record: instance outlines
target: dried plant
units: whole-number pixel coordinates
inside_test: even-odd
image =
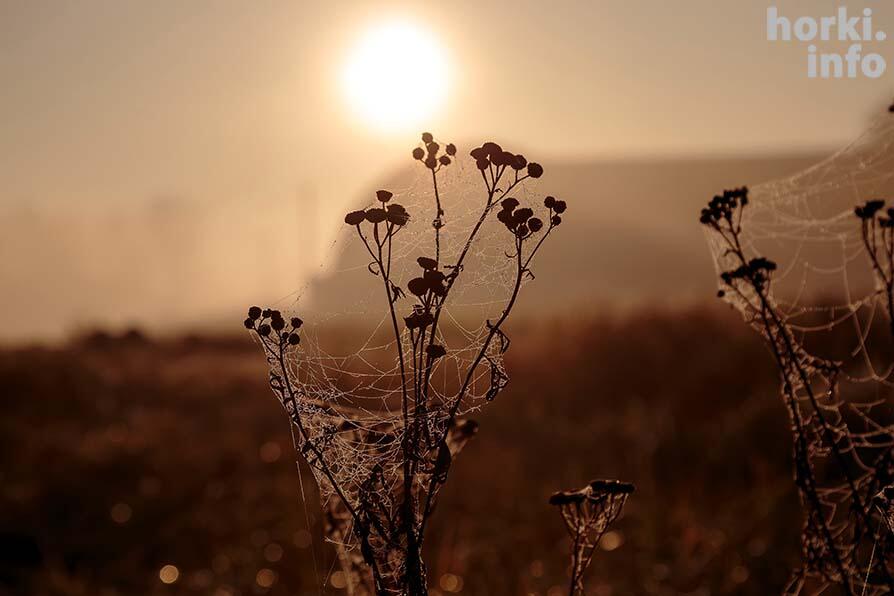
[[[570,596],[585,594],[583,577],[592,559],[599,542],[609,527],[620,515],[628,497],[635,490],[632,484],[614,480],[594,480],[580,490],[557,492],[548,499],[551,505],[558,507],[572,542],[571,567],[571,577],[569,587]]]
[[[793,438],[794,478],[806,514],[802,537],[804,566],[794,573],[786,593],[817,593],[835,585],[845,594],[888,593],[894,590],[890,558],[875,556],[879,522],[873,518],[883,511],[886,520],[889,510],[883,489],[894,480],[894,426],[881,406],[885,400],[855,401],[842,396],[841,379],[848,376],[842,362],[816,356],[804,342],[811,331],[835,329],[834,322],[807,326],[794,323],[798,310],[781,307],[772,290],[778,265],[762,255],[748,254],[753,247],[743,240],[743,215],[750,206],[748,188],[740,188],[715,196],[701,213],[700,220],[718,244],[719,261],[731,267],[720,272],[721,288],[719,295],[733,302],[766,339],[781,375],[783,399],[789,416]],[[880,201],[871,201],[855,211],[860,220],[865,248],[881,283],[891,317],[891,219],[876,219],[883,205]],[[884,375],[876,380],[882,386],[888,386]],[[862,302],[850,309],[856,312]],[[881,491],[882,500],[873,497]]]
[[[469,152],[482,182],[476,218],[468,231],[453,230],[452,238],[463,238],[454,252],[445,250],[445,208],[438,177],[458,159],[455,145],[438,143],[427,132],[412,153],[429,174],[433,192],[430,253],[410,255],[396,247],[414,215],[387,190],[377,191],[374,206],[344,216],[369,256],[368,270],[379,282],[390,334],[391,364],[376,365],[376,374],[361,374],[337,368],[331,358],[304,349],[301,319],[287,320],[279,311],[252,307],[244,324],[261,343],[271,367],[270,385],[292,422],[296,450],[314,473],[329,521],[329,537],[340,544],[342,562],[358,579],[352,586],[371,588],[377,594],[427,595],[426,572],[422,551],[427,524],[455,456],[464,441],[458,433],[460,416],[495,399],[509,380],[501,361],[511,342],[503,328],[516,303],[524,282],[534,278],[530,266],[547,238],[561,224],[566,202],[546,196],[541,217],[513,196],[529,180],[541,177],[544,168],[489,141]],[[502,225],[507,246],[501,253],[510,264],[511,274],[499,315],[482,323],[479,333],[467,334],[468,344],[457,348],[448,345],[443,329],[453,295],[468,276],[469,258],[485,224],[494,218]],[[397,279],[399,259],[412,259],[418,267],[410,279]],[[456,376],[455,386],[436,379],[439,368]],[[381,407],[375,410],[357,403],[373,395]],[[360,559],[369,569],[369,576],[356,572]]]
[[[861,234],[866,254],[869,258],[887,309],[892,337],[894,337],[894,207],[889,208],[884,213],[885,201],[880,199],[868,200],[863,206],[857,206],[854,211],[861,223]]]

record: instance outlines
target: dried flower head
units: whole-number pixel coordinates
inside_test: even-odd
[[[433,270],[437,268],[438,264],[436,260],[426,257],[418,257],[417,262],[422,269],[427,270]]]
[[[868,200],[863,206],[855,206],[855,214],[858,218],[866,220],[874,218],[878,212],[879,212],[884,208],[885,202],[883,199]]]
[[[366,218],[366,213],[363,211],[354,211],[347,214],[344,219],[345,223],[349,225],[355,226],[361,224]]]

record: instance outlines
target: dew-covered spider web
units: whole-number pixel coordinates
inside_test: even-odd
[[[721,294],[767,341],[781,374],[782,392],[792,424],[796,482],[806,514],[802,540],[804,567],[794,574],[789,592],[817,593],[828,588],[849,594],[889,593],[894,587],[894,549],[888,547],[890,533],[878,531],[879,519],[872,497],[894,481],[894,331],[891,290],[892,242],[889,207],[894,207],[894,114],[884,114],[854,143],[802,173],[747,189],[735,189],[715,198],[701,215],[721,283]],[[870,548],[878,541],[881,557],[877,551],[869,571]]]
[[[406,575],[407,554],[422,537],[427,519],[447,474],[468,416],[496,398],[508,381],[502,358],[511,343],[501,325],[520,287],[535,277],[519,256],[528,257],[554,225],[532,227],[525,243],[496,217],[502,200],[511,197],[546,221],[560,222],[534,193],[536,182],[524,167],[491,167],[483,171],[459,155],[436,169],[437,196],[432,174],[434,168],[418,166],[413,179],[402,187],[389,186],[387,195],[370,194],[368,209],[402,207],[410,218],[387,236],[383,224],[362,223],[358,228],[346,222],[333,247],[324,278],[311,285],[283,314],[283,320],[300,317],[284,330],[300,328],[300,343],[278,353],[262,339],[271,367],[271,385],[292,421],[296,450],[315,474],[327,523],[327,539],[336,543],[344,569],[356,569],[360,559],[372,567],[372,577],[356,577],[347,585],[353,593],[404,591],[399,580]],[[415,320],[429,315],[422,304],[435,294],[419,297],[412,284],[423,277],[450,292],[441,300],[434,338],[411,330]],[[411,467],[413,512],[406,513],[407,465]],[[409,525],[417,535],[405,535]]]

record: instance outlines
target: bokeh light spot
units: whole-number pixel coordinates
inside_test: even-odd
[[[623,544],[624,540],[623,536],[620,532],[614,531],[608,531],[603,536],[600,542],[600,547],[604,550],[609,552],[617,549]]]
[[[256,577],[256,581],[257,585],[263,588],[269,588],[273,586],[276,581],[276,574],[273,570],[266,568],[262,568],[257,572]]]
[[[110,510],[110,517],[115,523],[123,525],[130,521],[133,512],[131,507],[125,503],[116,503]]]
[[[162,582],[166,584],[171,584],[175,583],[178,579],[180,574],[179,569],[175,565],[169,564],[165,564],[159,571],[159,577]]]

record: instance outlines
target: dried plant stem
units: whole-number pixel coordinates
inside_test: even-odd
[[[361,593],[370,575],[376,595],[426,596],[427,588],[426,569],[422,554],[425,531],[438,493],[446,481],[453,457],[462,443],[457,436],[463,404],[473,389],[477,369],[486,360],[492,368],[487,394],[477,396],[491,401],[507,383],[499,360],[510,344],[502,328],[516,303],[525,275],[533,277],[528,267],[548,235],[560,224],[566,204],[549,196],[544,202],[550,217],[548,229],[529,207],[516,210],[518,201],[507,196],[525,180],[541,176],[542,167],[489,142],[471,152],[485,184],[486,200],[476,221],[452,263],[443,265],[442,231],[444,211],[438,173],[451,164],[457,149],[449,143],[443,151],[428,132],[422,137],[424,145],[413,150],[413,155],[430,170],[434,201],[434,260],[421,255],[417,260],[423,274],[406,282],[407,294],[393,277],[394,240],[411,218],[403,206],[390,202],[393,194],[382,189],[375,194],[381,205],[347,214],[344,221],[353,227],[371,259],[367,269],[380,279],[385,295],[400,388],[386,391],[400,401],[400,413],[391,414],[387,399],[381,415],[365,409],[359,414],[324,400],[310,400],[296,389],[303,386],[290,374],[289,365],[302,366],[298,353],[300,319],[293,319],[289,330],[280,312],[252,307],[244,325],[258,335],[271,365],[270,383],[298,431],[295,442],[298,453],[308,461],[324,496],[330,540],[336,544],[350,589]],[[503,208],[496,217],[508,230],[516,248],[512,256],[516,274],[507,302],[496,322],[486,321],[487,331],[470,362],[461,361],[460,378],[464,379],[456,394],[439,395],[431,380],[439,360],[447,355],[440,327],[441,317],[483,227],[499,201]],[[370,567],[370,574],[360,573],[347,550],[350,536],[356,537],[363,561]],[[398,319],[398,301],[412,294],[414,299],[409,316]],[[330,395],[332,385],[328,378],[321,394]],[[346,461],[345,452],[355,455],[358,461]],[[492,351],[498,337],[498,355]]]
[[[894,226],[890,223],[894,214],[894,209],[889,209],[889,218],[878,218],[874,212],[869,218],[861,215],[866,213],[867,206],[857,208],[857,214],[861,219],[861,234],[865,251],[870,260],[874,272],[881,286],[881,290],[885,296],[885,301],[892,338],[894,340]]]

